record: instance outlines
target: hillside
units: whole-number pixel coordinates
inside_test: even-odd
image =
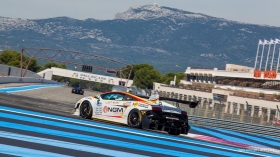
[[[154,5],[146,5],[144,6],[135,6],[122,13],[116,13],[114,20],[97,20],[93,19],[79,20],[67,17],[60,17],[45,19],[22,19],[16,18],[0,17],[0,49],[4,50],[7,49],[19,50],[24,47],[48,48],[74,50],[103,56],[116,59],[130,64],[147,63],[151,64],[163,74],[172,71],[177,72],[186,70],[186,66],[214,68],[212,67],[225,68],[225,63],[240,64],[253,67],[256,53],[258,40],[261,39],[280,38],[280,28],[268,26],[248,24],[205,15],[172,8]]]

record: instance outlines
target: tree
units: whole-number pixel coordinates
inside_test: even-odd
[[[181,79],[182,80],[187,75],[182,72],[177,73],[171,72],[167,73],[166,75],[162,75],[156,70],[155,70],[153,66],[145,63],[141,64],[134,64],[132,65],[133,67],[131,74],[129,78],[133,80],[133,85],[134,85],[140,88],[147,88],[151,89],[153,86],[153,82],[163,83],[166,84],[170,84],[170,81],[173,81],[175,76],[176,76],[176,80],[175,84],[178,85],[179,85]],[[129,66],[127,66],[121,69],[126,69],[122,71],[123,75],[127,78],[129,74],[130,70]],[[120,77],[120,75],[121,74],[117,73],[117,76]]]
[[[186,76],[186,74],[182,72],[178,72],[176,75],[176,85],[179,85],[180,81],[184,79]]]
[[[131,74],[129,78],[129,79],[134,80],[135,74],[138,70],[145,68],[149,69],[153,69],[155,68],[151,65],[144,63],[142,64],[135,64],[131,65],[133,66]],[[122,71],[122,75],[123,74],[125,78],[128,78],[130,71],[130,66],[127,66],[121,69],[126,69]],[[117,75],[120,79],[120,75],[118,71]]]
[[[170,84],[171,83],[169,82],[174,80],[174,76],[177,74],[173,72],[170,72],[168,73],[164,76],[162,77],[161,82],[162,83],[166,84]]]
[[[162,83],[166,84],[170,84],[170,81],[173,81],[175,76],[176,76],[176,80],[175,85],[179,85],[181,79],[182,80],[185,76],[186,78],[186,74],[182,72],[177,73],[177,74],[173,72],[170,72],[168,73],[164,76],[162,77],[161,82]]]
[[[153,87],[153,82],[160,82],[161,76],[161,75],[158,71],[154,69],[150,69],[149,67],[144,67],[146,68],[139,69],[135,74],[133,81],[133,85],[134,85],[140,88],[145,88],[152,89]]]
[[[7,65],[16,67],[20,68],[21,57],[21,53],[16,51],[6,50],[0,54],[0,59],[3,63]],[[38,64],[36,59],[32,58],[28,67],[28,70],[30,70],[34,72],[36,72],[40,69],[40,65]],[[23,68],[27,66],[29,59],[30,58],[24,55],[23,58]]]
[[[50,62],[46,63],[42,68],[41,66],[40,71],[53,67],[62,68],[62,69],[66,69],[66,65],[64,64],[58,64],[54,62]]]

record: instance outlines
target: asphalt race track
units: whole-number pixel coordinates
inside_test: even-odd
[[[146,130],[135,129],[122,125],[95,120],[88,120],[77,117],[70,114],[76,101],[84,96],[71,94],[71,88],[63,86],[42,87],[33,89],[34,86],[24,87],[17,91],[14,86],[12,90],[7,84],[4,88],[2,84],[0,88],[0,128],[0,156],[48,156],[52,157],[59,156],[117,156],[121,157],[132,156],[138,157],[147,156],[179,156],[183,157],[188,156],[239,156],[243,157],[252,156],[279,156],[275,151],[273,155],[271,151],[279,150],[280,146],[280,139],[273,137],[240,133],[216,128],[208,128],[193,126],[189,136],[174,136],[161,132]],[[85,96],[94,95],[99,92],[85,91]],[[253,150],[252,148],[262,148],[262,152],[258,149]],[[29,90],[21,89],[24,88]]]

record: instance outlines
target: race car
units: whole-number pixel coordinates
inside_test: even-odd
[[[95,118],[125,124],[132,127],[137,128],[159,130],[166,131],[170,134],[175,135],[184,134],[188,134],[190,127],[188,123],[188,119],[187,112],[181,109],[163,101],[159,101],[159,95],[157,94],[153,95],[148,99],[139,96],[123,91],[113,91],[109,92],[106,92],[95,96],[85,97],[81,99],[75,104],[74,115],[80,116],[87,119]]]
[[[84,91],[81,87],[77,86],[76,85],[73,89],[72,87],[72,93],[83,95],[84,95]]]

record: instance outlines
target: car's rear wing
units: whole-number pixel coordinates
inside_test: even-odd
[[[140,89],[134,86],[131,86],[130,88],[118,85],[114,85],[112,88],[112,91],[116,90],[119,91],[128,92],[132,94],[142,98],[147,99],[155,103],[156,103],[161,100],[164,101],[170,101],[175,102],[179,107],[179,103],[188,104],[190,108],[194,108],[198,105],[198,101],[197,101],[196,97],[194,97],[194,101],[190,101],[177,99],[174,98],[162,97],[157,94],[152,95],[151,92],[146,89],[142,89],[140,90],[144,90],[147,95],[139,94],[140,93],[144,93],[138,90]],[[152,96],[147,96],[150,95]]]
[[[174,102],[178,105],[176,106],[179,106],[179,103],[188,104],[189,104],[190,109],[191,108],[195,108],[198,104],[198,101],[195,100],[193,101],[182,100],[174,98],[163,97],[159,96],[159,100],[162,101],[169,101]],[[151,96],[141,95],[142,94],[137,94],[131,93],[137,96],[142,98],[149,99],[151,98]]]

